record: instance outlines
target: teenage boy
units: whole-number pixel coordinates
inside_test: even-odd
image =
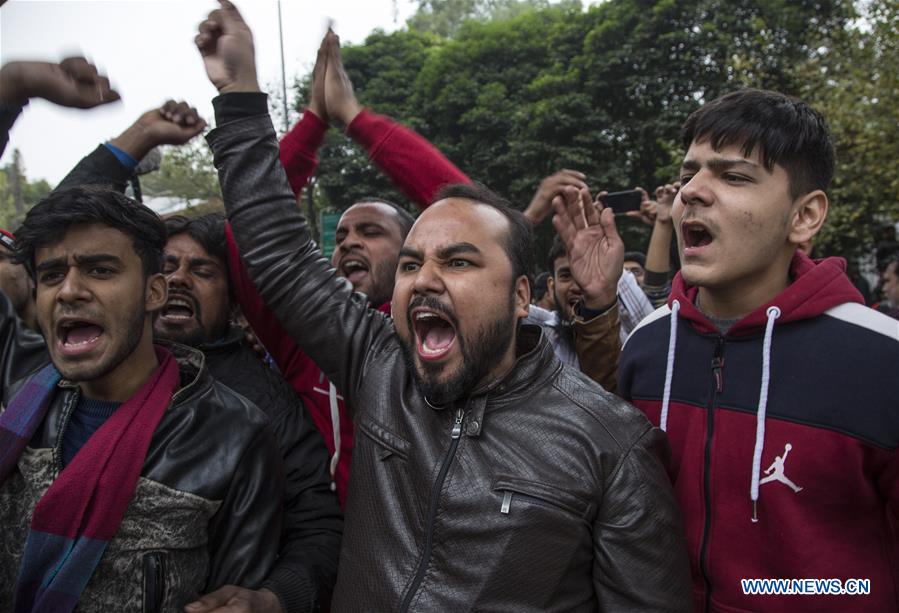
[[[693,576],[695,605],[698,611],[899,610],[896,529],[899,511],[899,414],[896,410],[899,324],[869,309],[844,273],[845,261],[834,257],[814,262],[796,248],[820,231],[828,209],[826,190],[834,171],[834,152],[824,118],[801,101],[773,92],[742,89],[711,102],[690,115],[682,131],[686,153],[672,213],[682,268],[674,280],[669,302],[644,321],[624,346],[619,375],[620,391],[669,434],[673,455],[673,483],[684,513]],[[856,584],[828,583],[829,590],[848,589],[845,595],[799,593],[803,584],[793,584],[785,595],[755,595],[740,579],[794,579],[870,579],[870,594],[850,596]]]

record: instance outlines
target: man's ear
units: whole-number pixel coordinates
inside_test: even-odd
[[[167,292],[168,285],[164,274],[158,273],[149,276],[146,281],[146,293],[145,308],[147,312],[154,312],[158,311],[164,307],[167,301],[168,291]]]
[[[547,293],[551,295],[554,295],[554,277],[551,273],[547,278]]]
[[[522,275],[516,280],[515,291],[515,316],[519,319],[527,317],[529,310],[531,294],[529,281],[526,275]]]
[[[794,202],[790,223],[790,231],[788,237],[789,242],[795,245],[799,245],[810,241],[820,230],[826,219],[828,208],[828,200],[826,194],[821,190],[815,190],[802,196]]]

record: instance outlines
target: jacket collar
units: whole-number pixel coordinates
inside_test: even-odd
[[[728,336],[743,336],[763,331],[766,325],[768,308],[776,306],[781,312],[777,325],[816,317],[834,306],[851,302],[864,304],[863,298],[845,274],[846,263],[843,258],[833,257],[820,260],[812,260],[798,249],[791,262],[790,270],[791,284],[772,300],[759,307],[734,324],[728,332]],[[672,282],[672,290],[668,300],[669,307],[676,298],[680,304],[679,317],[686,319],[701,333],[718,333],[717,329],[695,305],[698,287],[686,284],[679,271]]]
[[[201,350],[178,343],[157,339],[155,343],[169,350],[176,359],[179,367],[180,383],[172,398],[172,407],[183,403],[212,384],[212,378],[205,365],[206,358]]]
[[[488,399],[494,404],[510,401],[526,394],[532,390],[541,387],[545,381],[553,377],[561,366],[550,343],[540,326],[525,324],[520,326],[516,340],[516,360],[508,373],[501,378],[474,390],[468,397],[469,414],[466,432],[468,436],[478,436],[482,430]]]
[[[154,344],[163,347],[172,353],[178,363],[180,382],[172,398],[172,406],[182,403],[197,392],[204,390],[212,383],[212,378],[205,366],[205,357],[202,351],[182,344],[160,339],[154,339]],[[78,383],[65,379],[61,379],[58,386],[65,389],[74,390],[78,388]]]

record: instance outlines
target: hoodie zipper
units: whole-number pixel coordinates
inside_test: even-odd
[[[424,551],[415,576],[408,590],[400,608],[401,612],[408,611],[413,597],[423,579],[429,565],[432,551],[434,525],[436,517],[439,495],[443,485],[450,465],[454,457],[461,435],[464,416],[464,410],[460,407],[456,413],[454,422],[451,432],[451,443],[444,457],[442,465],[432,489],[428,513],[426,537]]]
[[[718,398],[724,388],[724,374],[723,376],[725,338],[720,335],[717,339],[713,358],[711,364],[713,379],[713,390],[712,401],[707,412],[707,429],[704,454],[704,471],[703,488],[705,513],[700,555],[700,568],[705,586],[705,611],[710,611],[711,592],[712,588],[709,576],[708,565],[708,541],[710,529],[712,508],[710,493],[711,450],[712,446],[714,426],[714,412],[717,406]]]

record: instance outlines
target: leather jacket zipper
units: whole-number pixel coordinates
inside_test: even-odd
[[[707,429],[704,454],[704,472],[703,487],[705,514],[700,554],[700,568],[706,590],[704,611],[709,611],[710,607],[712,586],[710,581],[708,567],[708,541],[710,529],[712,508],[710,493],[711,454],[714,426],[714,412],[716,408],[719,394],[723,392],[724,384],[724,376],[723,372],[725,337],[719,336],[716,343],[714,356],[711,362],[713,381],[712,400],[707,412]]]
[[[54,457],[56,468],[56,475],[60,474],[64,468],[62,464],[62,449],[65,431],[69,423],[80,393],[80,389],[76,387],[68,396],[63,407],[61,418],[61,422],[54,451]]]
[[[433,533],[437,510],[439,495],[450,465],[454,457],[461,436],[464,411],[461,407],[456,413],[454,424],[451,433],[451,442],[443,461],[442,465],[432,489],[429,507],[425,545],[422,557],[412,583],[408,590],[400,608],[402,612],[408,611],[413,597],[422,581],[429,565],[433,541]]]

